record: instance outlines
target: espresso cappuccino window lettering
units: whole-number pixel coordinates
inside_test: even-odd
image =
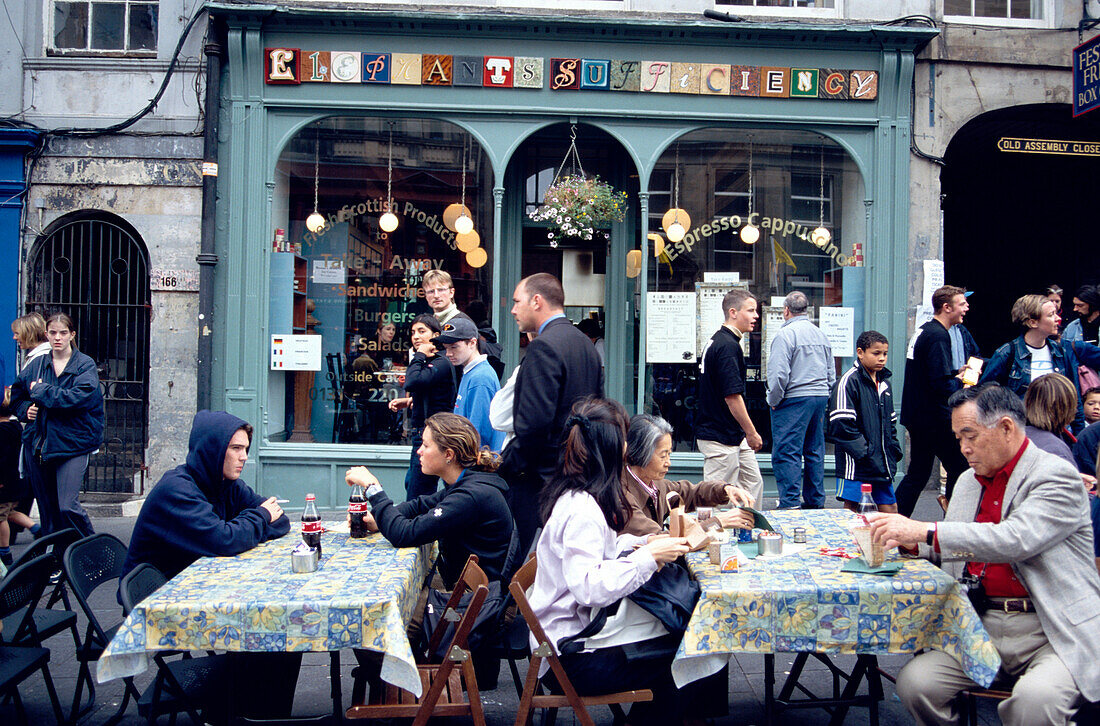
[[[756,300],[762,316],[746,343],[746,405],[758,431],[770,431],[770,411],[764,399],[768,340],[763,336],[764,306],[796,289],[807,294],[813,310],[836,307],[853,308],[853,328],[863,330],[863,255],[868,252],[863,183],[854,161],[836,143],[817,134],[793,130],[721,128],[693,131],[672,142],[663,152],[649,183],[649,237],[661,251],[656,257],[649,255],[648,294],[647,300],[665,300],[659,295],[703,295],[696,286],[717,277],[747,288]],[[698,364],[672,350],[647,350],[647,409],[657,412],[672,423],[676,451],[693,450]],[[781,69],[767,69],[760,79],[762,95],[768,84],[791,95],[840,88],[841,79],[830,82],[812,69],[800,69],[787,76]],[[674,178],[679,177],[679,205],[691,220],[681,239],[672,241],[664,227],[666,210],[673,206]],[[708,319],[721,321],[720,300],[733,283],[702,301]],[[747,77],[735,66],[729,71],[736,84]],[[704,344],[717,331],[717,321],[701,335]],[[839,367],[850,365],[850,359],[837,359]],[[829,235],[813,234],[820,226]],[[707,76],[701,75],[701,90]]]
[[[268,381],[268,436],[275,441],[330,443],[408,444],[407,411],[390,411],[389,402],[404,396],[404,375],[409,360],[411,324],[419,314],[434,314],[422,287],[423,276],[434,269],[448,273],[454,282],[454,303],[481,322],[491,317],[492,223],[492,172],[478,142],[458,126],[439,120],[409,118],[389,120],[358,117],[333,117],[306,126],[283,148],[277,168],[272,230],[276,229],[269,257],[269,329],[277,336],[315,336],[320,340],[321,370],[293,370],[272,365]],[[415,64],[418,83],[440,85],[457,82],[459,72],[452,56],[425,56],[414,61],[395,54],[356,54],[355,64],[337,72],[337,54],[301,55],[301,72],[307,80],[335,72],[358,76],[363,83],[393,82],[394,77],[411,81]],[[477,246],[460,245],[447,207],[460,203],[462,188],[479,240]],[[513,58],[474,58],[478,72],[523,73],[526,80],[534,70],[529,62],[517,67]],[[380,219],[389,212],[397,220],[395,229]],[[316,212],[323,224],[305,223]],[[290,58],[273,57],[292,69]]]

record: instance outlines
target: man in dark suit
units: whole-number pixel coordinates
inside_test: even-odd
[[[521,332],[534,332],[538,335],[528,346],[515,386],[513,414],[515,437],[504,450],[501,472],[510,485],[509,499],[518,529],[522,550],[526,551],[539,524],[538,499],[543,484],[555,469],[565,420],[576,401],[587,396],[603,396],[603,376],[598,354],[589,338],[575,327],[564,315],[564,292],[560,281],[551,274],[539,273],[520,280],[514,291],[512,313]]]

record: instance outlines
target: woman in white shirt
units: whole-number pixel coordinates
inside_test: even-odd
[[[565,424],[565,435],[557,471],[544,487],[541,510],[544,526],[537,548],[538,570],[529,600],[574,686],[581,695],[594,695],[632,689],[652,688],[655,700],[633,706],[628,720],[631,725],[677,723],[680,717],[670,666],[680,634],[670,635],[661,622],[626,597],[643,585],[661,566],[687,553],[686,540],[660,535],[641,537],[627,534],[615,536],[629,515],[621,484],[628,417],[617,401],[587,398],[577,402]],[[560,642],[583,631],[601,609],[618,603],[603,629],[561,653]]]

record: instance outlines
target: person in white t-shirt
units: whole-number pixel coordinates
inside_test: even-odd
[[[1012,307],[1012,320],[1024,328],[1023,335],[999,347],[984,368],[980,383],[997,382],[1023,398],[1031,381],[1049,373],[1059,373],[1078,386],[1078,366],[1074,348],[1057,337],[1061,320],[1056,305],[1045,296],[1033,294],[1020,297]],[[1076,416],[1072,428],[1075,433],[1084,426],[1083,407],[1078,399]]]

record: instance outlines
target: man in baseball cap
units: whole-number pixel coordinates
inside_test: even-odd
[[[462,375],[455,402],[454,413],[469,419],[480,435],[482,444],[499,453],[503,443],[504,433],[493,429],[489,420],[490,403],[500,387],[496,373],[487,361],[487,356],[478,351],[479,332],[476,326],[469,318],[455,316],[443,325],[441,334],[435,338],[436,345],[444,348],[447,359],[457,368],[461,369]]]

